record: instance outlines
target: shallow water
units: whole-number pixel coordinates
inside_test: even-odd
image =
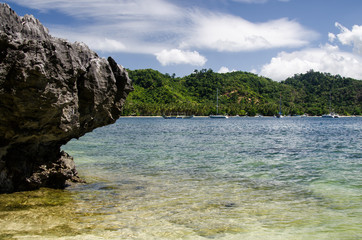
[[[74,157],[80,174],[89,183],[76,185],[64,190],[43,189],[36,191],[0,195],[0,239],[217,239],[362,239],[362,203],[362,118],[323,119],[319,118],[247,118],[213,119],[203,118],[167,120],[159,118],[121,118],[116,124],[98,129],[78,140],[73,140],[62,148]]]

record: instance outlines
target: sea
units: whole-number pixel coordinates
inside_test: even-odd
[[[227,119],[212,119],[204,117],[195,117],[191,119],[164,119],[160,117],[125,117],[119,119],[115,124],[96,129],[82,137],[69,142],[61,148],[74,157],[79,175],[88,183],[71,185],[64,190],[45,189],[0,195],[0,239],[185,239],[189,240],[228,239],[298,239],[303,240],[314,239],[362,239],[362,117],[347,117],[335,119],[327,119],[315,117],[286,117],[281,119],[269,117],[235,117]]]

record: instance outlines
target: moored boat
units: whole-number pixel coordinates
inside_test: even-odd
[[[339,118],[339,115],[338,114],[330,113],[328,114],[326,114],[322,115],[322,118]]]
[[[332,95],[330,92],[329,105],[329,114],[326,114],[322,115],[322,118],[339,118],[339,115],[332,112],[330,111],[332,110],[331,103],[331,95]]]
[[[190,119],[194,117],[194,115],[173,115],[169,116],[163,115],[162,117],[165,119]]]
[[[209,115],[210,118],[220,118],[218,119],[223,118],[228,118],[228,116],[226,115],[219,115],[218,112],[218,90],[217,88],[216,101],[216,115]]]
[[[228,116],[226,115],[211,115],[208,117],[213,118],[228,118]]]

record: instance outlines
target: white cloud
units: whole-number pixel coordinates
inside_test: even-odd
[[[316,71],[324,72],[328,72],[332,74],[338,74],[342,76],[362,79],[362,26],[354,25],[351,31],[337,22],[335,25],[340,31],[340,33],[336,35],[332,33],[328,33],[329,41],[333,43],[337,40],[343,45],[348,45],[353,46],[353,53],[341,51],[337,45],[326,44],[317,48],[311,48],[289,53],[285,52],[281,52],[275,57],[271,59],[270,63],[264,65],[259,74],[268,77],[274,80],[280,81],[292,76],[297,73],[303,73],[312,69]]]
[[[34,0],[30,1],[16,0],[8,0],[17,4],[46,12],[52,10],[60,12],[77,19],[76,24],[57,26],[48,26],[51,32],[61,33],[64,35],[59,35],[75,41],[83,41],[94,49],[107,52],[120,51],[132,53],[139,53],[154,54],[165,49],[176,48],[186,50],[198,48],[232,52],[247,51],[284,47],[298,47],[307,45],[317,34],[307,29],[295,21],[289,20],[285,18],[261,23],[253,23],[237,16],[210,12],[206,9],[201,9],[192,4],[176,5],[177,1],[163,0],[153,0],[151,4],[149,0],[109,0],[105,1],[93,0],[83,0],[79,1],[67,0]],[[264,0],[238,0],[250,2],[264,2]],[[114,39],[110,41],[105,39]]]
[[[83,42],[87,44],[92,50],[105,52],[108,53],[124,52],[131,53],[152,54],[165,48],[166,44],[159,43],[147,44],[141,39],[137,39],[137,37],[122,38],[124,32],[120,30],[112,34],[107,34],[105,29],[106,28],[110,30],[111,27],[104,27],[97,30],[92,28],[86,27],[79,29],[75,29],[65,28],[61,26],[50,26],[50,35],[56,36],[67,39],[74,42],[74,41]],[[108,38],[103,36],[109,36],[112,35],[112,38]]]
[[[218,73],[225,73],[237,71],[235,69],[231,70],[228,68],[224,66],[222,66],[218,71]]]
[[[358,54],[362,55],[362,24],[361,26],[357,25],[354,25],[351,30],[348,29],[340,24],[341,23],[336,22],[334,25],[340,29],[341,33],[337,34],[337,37],[340,42],[344,45],[349,45],[353,46],[354,52]]]
[[[336,38],[336,35],[332,33],[328,33],[328,35],[329,41],[333,43]]]
[[[151,18],[176,17],[180,14],[179,9],[176,5],[170,3],[166,0],[152,0],[152,4],[147,0],[109,0],[105,1],[93,0],[82,0],[78,1],[70,0],[34,0],[30,1],[16,0],[10,0],[7,2],[14,2],[20,5],[26,6],[34,9],[38,9],[44,12],[51,10],[58,10],[75,17],[80,18],[97,18],[101,21],[107,19],[112,19],[110,20],[119,19],[127,20],[134,19],[141,19],[141,17]]]
[[[98,39],[94,39],[90,41],[88,41],[89,43],[89,47],[94,50],[104,51],[109,52],[121,52],[125,50],[125,45],[122,43],[116,40],[105,38],[104,39],[100,38]]]
[[[65,18],[63,22],[72,21],[72,24],[57,25],[47,26],[52,34],[56,36],[65,37],[73,41],[83,41],[95,50],[99,50],[107,52],[122,51],[127,52],[153,54],[165,48],[170,48],[175,47],[175,39],[177,39],[186,31],[183,22],[185,19],[185,11],[176,5],[166,0],[152,0],[151,4],[149,0],[109,0],[105,1],[93,0],[83,0],[79,1],[67,0],[34,0],[30,1],[16,0],[9,0],[20,5],[39,10],[43,12],[56,11],[69,16],[69,19]],[[112,39],[118,42],[116,45],[114,41],[108,41],[105,39]]]
[[[250,51],[283,47],[299,47],[307,45],[311,40],[317,37],[316,33],[310,30],[306,29],[298,23],[285,18],[261,23],[253,23],[237,16],[214,13],[198,13],[196,12],[192,14],[192,18],[194,25],[180,46],[184,48],[196,47],[197,48],[205,48],[220,51],[236,52],[243,51]]]
[[[290,77],[297,73],[304,73],[312,69],[316,71],[325,72],[358,79],[362,79],[362,58],[354,54],[342,51],[336,46],[326,44],[326,45],[316,48],[305,49],[300,51],[296,51],[291,53],[281,52],[275,57],[271,59],[270,63],[263,66],[259,74],[270,78],[277,81],[285,80],[288,77]]]
[[[250,72],[255,74],[259,74],[258,73],[257,69],[253,68]]]
[[[170,50],[163,50],[160,52],[155,54],[157,59],[163,66],[177,64],[188,64],[198,66],[202,66],[206,63],[207,59],[196,51],[184,51],[177,49],[172,49]]]

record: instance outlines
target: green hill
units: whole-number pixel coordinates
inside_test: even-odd
[[[305,111],[313,115],[320,115],[329,112],[329,101],[331,98],[331,110],[342,115],[361,115],[362,109],[362,81],[349,78],[345,78],[338,75],[334,76],[330,74],[310,71],[305,74],[299,74],[287,79],[281,83],[293,87],[298,94],[294,102]]]
[[[277,114],[279,107],[279,99],[281,98],[283,114],[302,114],[319,115],[329,112],[329,101],[331,97],[331,105],[334,112],[345,115],[360,115],[362,111],[362,81],[318,72],[310,71],[305,74],[298,74],[279,83],[252,73],[238,71],[223,74],[215,73],[210,69],[196,70],[191,74],[181,78],[164,74],[152,69],[129,70],[129,75],[133,82],[135,91],[128,96],[123,115],[156,115],[181,113],[185,114],[208,115],[216,112],[216,90],[219,89],[219,112],[234,115],[254,115],[259,114],[271,116]]]

